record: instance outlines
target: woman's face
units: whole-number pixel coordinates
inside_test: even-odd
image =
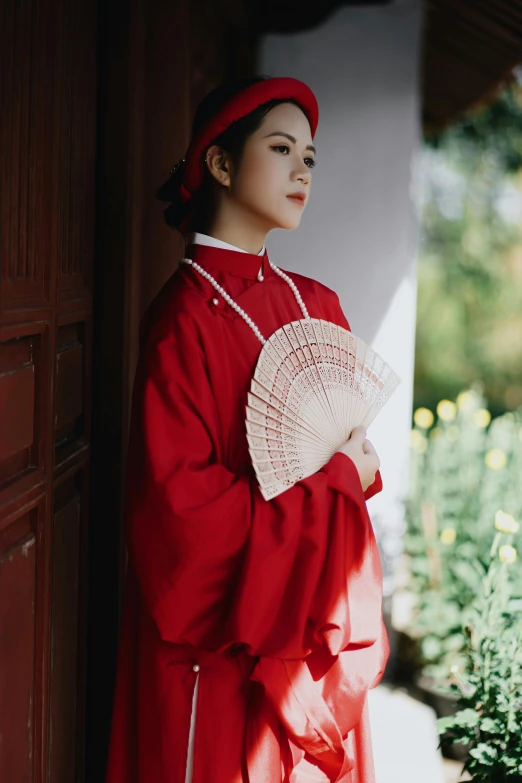
[[[311,169],[314,165],[315,151],[313,147],[309,122],[301,109],[294,104],[284,103],[276,106],[267,113],[259,129],[247,139],[238,171],[231,166],[227,200],[233,201],[235,210],[259,229],[267,232],[274,228],[293,229],[298,226],[310,194],[311,182]],[[293,193],[301,193],[305,200],[288,198]]]

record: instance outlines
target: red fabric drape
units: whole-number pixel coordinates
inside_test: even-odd
[[[200,666],[193,783],[264,783],[291,780],[292,770],[304,753],[334,782],[374,783],[366,710],[366,692],[380,681],[389,651],[381,613],[382,583],[379,556],[365,501],[382,488],[381,475],[364,494],[354,463],[339,452],[319,471],[268,502],[261,495],[250,463],[244,425],[244,405],[261,344],[245,323],[196,271],[182,264],[152,305],[142,323],[142,343],[133,399],[125,521],[129,563],[119,657],[107,783],[183,783],[195,662]],[[302,315],[290,287],[263,261],[265,281],[256,281],[260,256],[191,244],[188,249],[249,314],[265,336]],[[335,293],[314,280],[291,272],[312,317],[322,317],[349,328]]]

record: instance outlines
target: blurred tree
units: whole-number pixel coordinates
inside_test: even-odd
[[[516,173],[522,168],[522,67],[514,70],[512,79],[504,87],[495,101],[486,107],[477,107],[458,123],[439,133],[425,136],[424,142],[433,149],[445,149],[450,139],[462,144],[463,149],[472,154],[487,152],[496,156],[503,170],[507,172]]]
[[[414,407],[423,406],[433,408],[440,397],[452,397],[477,380],[481,381],[493,416],[522,404],[522,132],[522,81],[515,77],[495,103],[435,137],[427,138],[422,155],[421,241],[418,269],[418,311],[416,341]]]

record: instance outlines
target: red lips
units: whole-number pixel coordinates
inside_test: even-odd
[[[304,192],[301,191],[290,194],[288,194],[288,198],[298,199],[302,201],[304,203],[306,199],[306,196]]]

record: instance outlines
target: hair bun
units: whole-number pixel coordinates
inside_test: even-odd
[[[167,224],[173,228],[177,228],[183,221],[189,212],[190,204],[182,199],[180,189],[183,179],[185,171],[185,159],[181,158],[171,169],[169,179],[156,191],[156,198],[161,201],[171,203],[164,211],[164,217]]]
[[[156,195],[157,198],[162,201],[172,201],[176,199],[176,195],[179,191],[185,170],[185,159],[182,159],[172,167],[169,173],[170,175],[168,180],[157,190]]]

